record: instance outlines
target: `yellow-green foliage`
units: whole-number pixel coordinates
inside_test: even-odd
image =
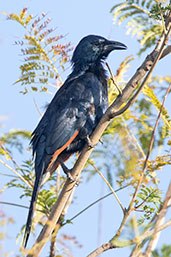
[[[43,13],[41,17],[33,18],[33,15],[27,13],[27,8],[24,8],[19,15],[13,13],[8,15],[8,19],[16,21],[20,23],[25,29],[25,34],[22,41],[14,42],[21,47],[21,52],[23,57],[24,63],[20,66],[21,74],[20,78],[14,83],[20,83],[24,88],[21,92],[25,94],[31,89],[33,91],[38,91],[38,90],[43,92],[48,90],[48,85],[52,84],[58,87],[62,85],[62,79],[60,75],[65,69],[65,65],[69,60],[69,51],[73,48],[70,48],[70,43],[66,44],[61,43],[62,39],[64,39],[64,35],[53,35],[55,28],[48,28],[51,19],[46,17],[46,14]]]
[[[131,33],[132,36],[136,35],[141,46],[141,48],[137,54],[140,54],[153,45],[165,29],[164,22],[164,17],[170,8],[169,1],[164,1],[163,3],[153,0],[128,0],[115,5],[110,9],[113,14],[113,19],[114,23],[118,23],[119,25],[125,21],[126,22],[127,34]]]

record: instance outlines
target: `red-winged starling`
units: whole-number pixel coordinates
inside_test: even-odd
[[[32,134],[31,144],[33,149],[33,156],[35,156],[35,181],[30,206],[24,236],[24,247],[26,247],[31,228],[32,220],[37,198],[39,188],[45,173],[48,171],[54,172],[60,164],[66,172],[64,163],[73,153],[81,151],[86,143],[89,136],[90,136],[97,125],[108,106],[107,83],[107,77],[103,65],[103,61],[109,54],[112,50],[123,50],[127,48],[124,44],[116,41],[112,41],[108,40],[103,37],[94,35],[90,35],[83,38],[76,47],[72,59],[73,71],[68,77],[62,87],[57,92],[47,108],[47,109],[36,128]]]

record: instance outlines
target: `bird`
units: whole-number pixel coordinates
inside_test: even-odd
[[[87,142],[91,146],[91,142],[89,138],[105,112],[108,106],[107,79],[106,71],[104,68],[104,61],[113,50],[123,50],[127,49],[126,45],[120,42],[109,40],[101,36],[95,35],[89,35],[82,38],[75,49],[71,60],[72,66],[72,71],[62,86],[58,90],[52,100],[49,104],[44,114],[32,134],[31,143],[35,165],[35,180],[30,205],[27,219],[25,229],[23,241],[24,248],[26,248],[31,229],[32,221],[39,190],[43,179],[47,172],[53,173],[59,165],[61,166],[68,177],[72,179],[69,170],[64,163],[76,152],[80,153]]]

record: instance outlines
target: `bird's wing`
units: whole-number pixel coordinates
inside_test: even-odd
[[[31,143],[33,148],[33,151],[36,155],[35,162],[35,166],[36,178],[33,190],[26,226],[24,238],[24,246],[26,247],[30,232],[31,228],[32,219],[39,188],[44,174],[49,166],[53,163],[59,154],[73,141],[85,124],[88,119],[94,119],[91,113],[89,114],[92,107],[95,103],[95,95],[93,92],[93,87],[96,87],[94,82],[99,83],[98,80],[90,79],[88,75],[87,77],[83,79],[79,78],[67,83],[67,82],[60,88],[49,105],[45,113],[34,132]],[[97,99],[100,97],[96,95]]]
[[[62,151],[64,151],[71,143],[76,137],[78,134],[80,130],[84,125],[86,121],[86,116],[84,112],[85,111],[80,111],[79,108],[73,106],[73,102],[72,100],[63,108],[63,112],[64,113],[60,114],[57,118],[55,114],[51,116],[51,121],[48,128],[49,132],[47,138],[46,137],[45,154],[46,154],[50,156],[53,156],[50,163],[48,165],[49,168],[51,165]]]
[[[38,167],[43,160],[45,155],[53,156],[55,154],[56,157],[73,141],[78,134],[81,128],[84,127],[89,115],[89,111],[94,103],[94,97],[91,89],[93,85],[90,86],[90,81],[86,80],[82,84],[82,79],[80,78],[67,83],[63,85],[54,97],[52,101],[49,105],[43,117],[39,123],[37,127],[33,133],[32,143],[33,147],[33,151],[36,152],[36,166]],[[48,164],[45,164],[46,169]]]

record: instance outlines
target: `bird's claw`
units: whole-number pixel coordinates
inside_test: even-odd
[[[61,159],[59,159],[60,164],[62,168],[68,179],[69,179],[73,182],[77,182],[76,183],[77,186],[79,184],[79,180],[78,182],[76,178],[75,180],[71,174],[72,173],[72,169],[67,168],[67,167]]]
[[[86,138],[86,142],[89,148],[93,148],[97,145],[95,144],[93,144],[90,139],[88,135]]]
[[[61,163],[61,166],[63,170],[67,177],[68,178],[72,181],[76,181],[75,180],[72,176],[71,174],[72,170],[73,169],[68,169],[64,163]]]
[[[72,169],[68,169],[66,173],[66,171],[63,172],[68,176],[66,177],[72,181],[72,182],[76,182],[76,178],[75,180],[71,174]]]
[[[73,176],[71,174],[72,169],[67,169],[70,171],[67,171],[67,173],[64,171],[67,176],[67,178],[71,180],[73,182],[75,182],[75,185],[78,186],[80,182],[80,180],[73,178]]]

